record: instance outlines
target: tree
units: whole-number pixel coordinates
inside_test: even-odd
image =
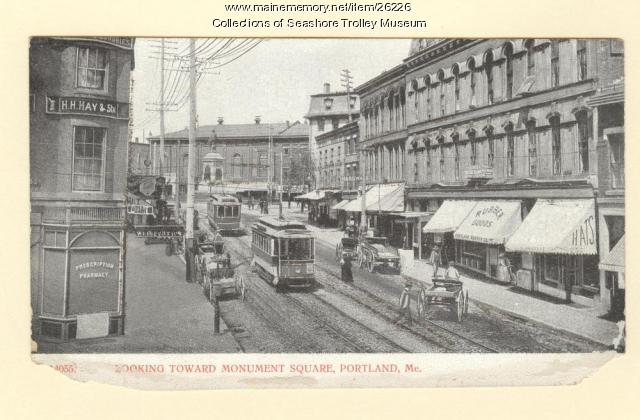
[[[292,157],[290,167],[286,184],[291,185],[289,186],[315,185],[315,164],[308,150],[306,150],[298,153]]]

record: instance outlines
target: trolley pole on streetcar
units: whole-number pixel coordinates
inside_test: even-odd
[[[190,81],[190,105],[189,109],[190,115],[188,155],[187,203],[186,208],[185,250],[186,268],[186,282],[192,282],[191,274],[193,267],[194,227],[194,209],[195,187],[194,183],[195,179],[195,149],[196,127],[196,68],[195,39],[191,38],[189,42],[190,52],[190,63],[189,67]]]

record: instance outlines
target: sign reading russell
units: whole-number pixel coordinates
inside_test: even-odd
[[[46,105],[45,112],[49,114],[70,115],[84,115],[99,116],[117,119],[127,119],[129,106],[127,103],[123,103],[101,99],[81,97],[72,97],[46,96]]]

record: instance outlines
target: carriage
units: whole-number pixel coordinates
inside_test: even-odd
[[[236,196],[225,194],[211,194],[207,206],[207,218],[210,225],[214,230],[225,233],[238,234],[242,233],[241,224],[241,204]]]
[[[376,266],[390,266],[400,272],[400,257],[398,251],[389,244],[388,238],[384,237],[368,237],[366,236],[361,238],[357,250],[358,266],[361,268],[366,268],[369,272],[373,272]]]
[[[445,278],[441,276],[437,276],[432,279],[432,286],[423,285],[418,295],[418,303],[417,308],[419,318],[426,318],[430,309],[435,306],[446,307],[454,311],[458,322],[461,322],[468,312],[469,299],[468,292],[464,287],[462,282],[458,280]]]
[[[244,300],[246,289],[245,282],[243,276],[236,272],[231,264],[230,254],[224,252],[224,243],[219,237],[211,241],[198,244],[198,251],[196,257],[196,277],[198,282],[202,285],[204,294],[212,302],[222,296],[232,294]]]
[[[304,224],[294,221],[289,221],[266,216],[261,218],[252,226],[252,245],[253,257],[252,264],[260,276],[274,286],[279,293],[288,287],[302,287],[307,288],[314,285],[315,267],[314,263],[315,255],[314,237]]]
[[[358,240],[354,238],[345,236],[336,244],[335,257],[336,261],[339,262],[343,259],[347,258],[351,260],[355,259],[357,255]]]

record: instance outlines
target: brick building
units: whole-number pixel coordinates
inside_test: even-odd
[[[207,187],[210,181],[230,192],[246,196],[266,193],[269,188],[275,189],[280,183],[280,168],[282,167],[283,184],[299,190],[303,182],[289,173],[294,161],[301,162],[308,155],[309,127],[301,123],[263,123],[258,116],[253,124],[225,124],[223,118],[218,118],[218,124],[198,126],[196,135],[195,158],[196,176],[201,188]],[[170,182],[174,183],[178,172],[182,190],[186,191],[187,169],[188,129],[166,134],[164,147],[165,151],[164,172]],[[222,167],[218,177],[203,160],[212,151],[222,156]],[[154,169],[159,174],[159,137],[149,137]]]
[[[443,248],[445,256],[462,267],[498,281],[511,280],[505,265],[514,264],[517,284],[529,290],[589,303],[602,298],[602,287],[598,269],[598,245],[596,239],[596,206],[602,203],[598,179],[599,168],[607,165],[612,178],[622,177],[620,140],[623,94],[605,100],[608,81],[622,81],[622,47],[613,40],[545,39],[439,39],[413,41],[409,56],[401,64],[356,88],[361,100],[360,141],[366,147],[364,173],[368,184],[388,184],[404,180],[404,216],[394,211],[388,199],[377,211],[388,219],[381,227],[387,235],[403,235],[405,247],[413,245],[416,256],[426,258],[435,243]],[[623,195],[606,187],[607,200],[623,202]],[[598,160],[598,148],[609,157]]]
[[[130,87],[130,73],[134,65],[134,39],[114,37],[94,38],[67,38],[33,37],[29,53],[30,101],[31,292],[31,304],[33,312],[32,334],[37,338],[71,339],[99,335],[122,334],[124,330],[124,264],[125,234],[124,229]]]

